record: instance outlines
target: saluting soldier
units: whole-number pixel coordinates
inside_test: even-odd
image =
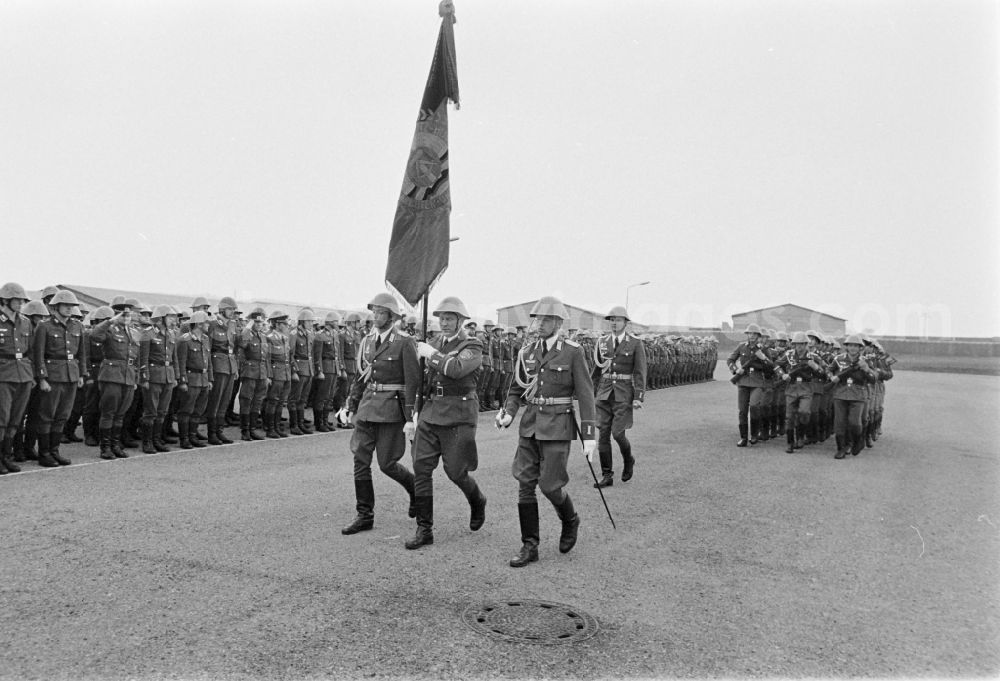
[[[630,319],[624,306],[614,306],[604,318],[611,323],[611,333],[599,339],[594,351],[595,373],[599,371],[599,380],[595,397],[596,403],[597,425],[599,433],[597,446],[602,470],[602,478],[594,487],[608,487],[614,484],[611,437],[618,444],[623,461],[622,482],[632,479],[634,468],[634,457],[626,431],[633,426],[634,410],[642,408],[645,391],[647,367],[645,349],[642,341],[628,331]]]
[[[30,320],[21,313],[21,309],[29,300],[22,285],[9,281],[0,288],[0,444],[0,474],[21,472],[13,460],[14,439],[24,416],[31,389],[35,384],[32,356],[34,340]]]
[[[328,417],[333,407],[334,392],[339,376],[345,375],[342,364],[341,347],[338,329],[340,315],[332,310],[325,317],[323,327],[315,333],[313,352],[319,368],[313,405],[313,413],[317,432],[331,432],[335,430],[328,422]]]
[[[404,487],[410,499],[409,517],[416,517],[413,474],[399,462],[405,452],[407,438],[411,440],[416,429],[412,419],[420,372],[413,338],[394,330],[394,321],[402,316],[397,301],[389,293],[380,293],[367,305],[373,316],[373,333],[363,338],[359,351],[361,372],[352,387],[348,408],[355,426],[350,445],[353,456],[357,514],[355,519],[340,531],[347,535],[372,529],[374,525],[374,489],[371,471],[372,458],[376,455],[380,471]]]
[[[124,417],[133,399],[138,377],[137,368],[139,352],[139,339],[131,325],[131,313],[135,306],[129,301],[115,299],[111,308],[119,313],[94,327],[91,338],[102,344],[103,358],[98,375],[101,396],[100,403],[101,414],[99,423],[100,437],[100,456],[105,459],[124,458],[128,456],[123,450],[122,431]]]
[[[407,550],[433,543],[433,472],[441,459],[447,476],[464,494],[470,506],[470,529],[475,532],[483,526],[487,501],[470,473],[478,468],[478,452],[475,438],[478,419],[476,380],[482,364],[482,344],[474,337],[469,337],[461,328],[461,321],[469,316],[463,301],[456,297],[445,297],[433,312],[441,326],[441,335],[430,343],[419,342],[416,353],[427,361],[426,397],[419,415],[413,450],[414,487],[417,528],[414,538],[404,543]]]
[[[233,441],[224,434],[226,415],[231,397],[234,377],[238,376],[239,370],[236,358],[237,333],[235,317],[237,306],[233,298],[223,297],[218,304],[218,316],[209,323],[207,334],[209,343],[213,377],[208,397],[206,414],[208,425],[208,444],[213,445],[231,444]]]
[[[288,333],[288,315],[280,310],[273,310],[267,318],[272,330],[266,335],[271,381],[264,404],[265,436],[274,439],[288,437],[289,433],[283,429],[281,419],[282,413],[288,403],[291,385],[292,372]]]
[[[237,355],[240,379],[239,406],[239,418],[242,441],[264,440],[266,435],[258,432],[261,424],[261,410],[271,382],[271,368],[264,308],[256,307],[248,314],[248,323],[237,340]]]
[[[761,329],[756,323],[750,323],[744,332],[748,339],[736,347],[727,360],[727,364],[733,375],[732,382],[738,386],[739,441],[736,446],[745,447],[748,443],[748,431],[750,437],[749,444],[756,444],[759,440],[759,430],[761,426],[761,410],[766,371],[770,370],[772,362],[764,352],[760,343]],[[749,427],[747,420],[749,414]]]
[[[569,552],[576,544],[580,519],[565,488],[569,481],[568,460],[571,443],[579,432],[584,444],[584,453],[590,460],[596,447],[594,416],[594,389],[580,345],[574,341],[561,339],[558,333],[569,314],[562,302],[553,296],[544,296],[537,301],[530,314],[538,323],[538,340],[522,347],[515,368],[514,380],[503,407],[496,416],[497,428],[508,428],[523,402],[525,410],[520,421],[518,445],[512,467],[512,475],[518,482],[518,511],[522,545],[519,554],[509,561],[510,567],[522,567],[537,560],[540,535],[538,504],[535,491],[537,486],[555,508],[562,525],[559,543],[560,553]],[[578,427],[573,407],[574,396],[579,402],[581,422]]]
[[[297,325],[289,334],[289,345],[292,358],[291,366],[292,376],[288,405],[290,427],[289,432],[293,435],[313,434],[313,430],[304,423],[304,413],[314,376],[323,376],[316,362],[313,350],[314,340],[314,332],[311,328],[315,318],[311,309],[303,308],[297,315]]]
[[[148,453],[172,451],[163,440],[163,426],[177,382],[177,316],[169,305],[156,305],[151,316],[152,324],[141,337],[139,349],[139,380],[143,395],[143,414],[141,423],[142,451]]]
[[[189,331],[181,335],[176,345],[179,389],[184,394],[177,416],[180,446],[185,449],[204,447],[206,444],[193,436],[192,432],[196,429],[195,415],[202,412],[206,409],[214,378],[214,363],[211,357],[211,342],[208,337],[210,323],[206,311],[200,310],[193,313],[189,321]]]
[[[71,464],[70,459],[61,455],[59,449],[62,438],[63,428],[72,408],[77,389],[82,386],[87,373],[86,347],[84,340],[82,323],[71,317],[72,309],[80,303],[71,291],[61,289],[50,299],[49,306],[51,316],[37,326],[34,332],[34,370],[40,393],[38,409],[38,427],[39,465],[46,466]]]

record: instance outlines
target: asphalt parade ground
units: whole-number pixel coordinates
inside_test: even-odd
[[[510,473],[517,428],[497,433],[489,413],[480,419],[478,480],[489,500],[485,527],[470,533],[466,500],[438,468],[435,479],[435,544],[412,552],[402,548],[415,529],[402,488],[376,471],[375,530],[346,537],[338,531],[355,515],[349,431],[194,450],[100,461],[95,448],[63,447],[75,465],[47,471],[28,464],[24,473],[0,477],[3,529],[0,556],[0,679],[604,678],[831,677],[996,677],[1000,671],[1000,419],[1000,377],[900,372],[887,385],[884,437],[858,456],[835,461],[833,440],[787,455],[782,440],[736,449],[736,392],[720,370],[717,381],[650,392],[631,435],[637,460],[635,478],[623,484],[616,452],[616,484],[604,492],[619,529],[612,529],[577,444],[571,463],[570,491],[582,519],[579,543],[568,555],[557,552],[559,525],[553,508],[541,497],[541,561],[516,570],[506,564],[520,545],[516,506],[517,486]],[[474,627],[467,614],[491,603],[513,612],[536,601],[564,604],[594,624],[587,637],[551,644],[506,640]],[[541,617],[524,626],[544,637],[560,626]]]

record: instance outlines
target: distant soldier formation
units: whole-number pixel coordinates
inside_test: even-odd
[[[833,433],[836,445],[835,459],[844,459],[848,454],[856,456],[866,448],[872,448],[881,435],[886,381],[892,379],[895,360],[885,352],[880,342],[863,334],[853,334],[840,339],[827,336],[814,330],[798,331],[790,335],[750,323],[745,330],[746,340],[735,348],[726,361],[737,387],[739,448],[781,437],[786,437],[786,453],[793,453],[805,446],[825,442]]]

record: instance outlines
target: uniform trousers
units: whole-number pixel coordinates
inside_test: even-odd
[[[175,386],[168,383],[156,383],[150,382],[148,387],[142,389],[143,403],[143,409],[142,422],[149,427],[158,419],[163,420],[168,412]]]
[[[239,396],[239,414],[242,416],[260,413],[266,396],[268,392],[267,378],[252,378],[242,377],[241,382]]]
[[[785,390],[785,415],[787,427],[792,427],[797,424],[802,425],[808,425],[812,412],[813,392],[808,384],[804,387],[796,387],[794,384],[789,386]]]
[[[468,474],[478,468],[478,451],[476,441],[476,425],[469,424],[451,425],[437,425],[420,421],[418,425],[412,450],[415,496],[433,496],[433,473],[441,459],[446,476],[470,499],[475,495],[478,488],[475,482]]]
[[[566,495],[563,489],[570,480],[567,467],[570,449],[570,440],[539,440],[534,437],[526,437],[520,436],[512,467],[512,475],[519,483],[518,504],[528,504],[537,502],[535,491],[536,485],[554,506],[559,506],[565,501]]]
[[[187,391],[182,391],[180,407],[177,413],[178,421],[183,422],[189,420],[192,416],[204,413],[209,399],[209,391],[206,386],[190,386],[189,384]]]
[[[360,420],[355,420],[350,446],[354,461],[354,481],[372,481],[371,466],[374,454],[380,469],[384,474],[407,487],[413,475],[398,463],[405,452],[406,440],[403,431],[403,421],[385,423]]]
[[[70,382],[50,382],[50,392],[39,391],[38,420],[38,434],[55,433],[61,434],[73,407],[78,386],[76,381]]]
[[[207,399],[207,409],[205,413],[208,418],[220,419],[224,420],[231,401],[233,383],[233,375],[228,373],[218,373],[214,373],[212,387]]]
[[[288,404],[289,396],[292,382],[289,380],[282,380],[274,379],[267,391],[264,403],[264,413],[269,416],[274,415],[276,419],[280,419],[283,411]]]
[[[740,424],[746,424],[748,416],[755,421],[760,417],[760,410],[763,400],[763,389],[758,387],[738,385],[738,411]]]
[[[31,392],[32,382],[17,383],[13,382],[0,382],[0,433],[3,437],[12,438],[20,426],[25,413]]]
[[[332,401],[333,393],[337,380],[336,374],[332,372],[330,373],[324,373],[324,378],[320,379],[316,378],[314,382],[315,386],[315,391],[313,401],[313,412],[332,408]]]
[[[289,409],[305,409],[313,379],[313,376],[300,376],[298,381],[291,381],[290,391],[288,397],[288,403]]]
[[[618,443],[623,459],[627,463],[631,456],[631,446],[625,431],[633,425],[633,408],[631,402],[621,401],[616,400],[613,388],[607,399],[595,401],[598,432],[598,450],[603,475],[613,475],[613,461],[610,441],[612,437]]]
[[[121,427],[124,421],[124,417],[132,403],[135,391],[135,386],[121,383],[109,382],[100,382],[100,410],[101,414],[99,426],[102,430],[117,427]]]
[[[834,422],[835,432],[839,442],[857,444],[861,437],[862,431],[862,414],[865,404],[864,400],[844,400],[835,398],[833,401],[835,418]]]

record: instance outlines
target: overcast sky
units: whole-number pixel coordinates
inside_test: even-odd
[[[735,312],[789,302],[819,309],[883,334],[1000,336],[1000,235],[998,215],[997,9],[994,1],[933,1],[457,0],[456,40],[462,109],[450,111],[452,265],[430,296],[460,295],[478,317],[494,316],[496,307],[554,294],[575,305],[601,310],[626,301],[638,322],[717,325]],[[439,25],[436,0],[69,2],[7,0],[0,4],[0,212],[3,260],[0,277],[36,289],[55,282],[152,291],[277,299],[358,308],[383,289],[387,241]]]

